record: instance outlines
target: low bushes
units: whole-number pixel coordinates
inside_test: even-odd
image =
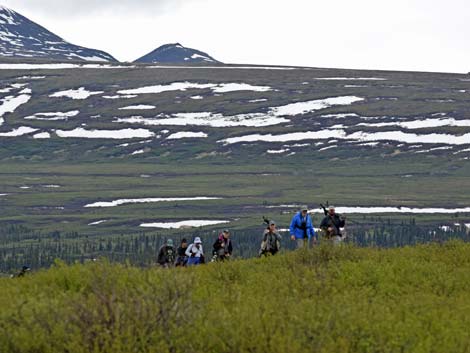
[[[0,280],[0,352],[105,352],[120,353],[143,352],[431,352],[470,352],[470,339],[467,332],[470,324],[470,245],[460,242],[450,242],[442,245],[435,244],[386,250],[367,248],[321,246],[310,251],[297,251],[268,258],[212,264],[195,268],[169,270],[136,268],[126,264],[111,264],[103,260],[90,264],[69,266],[58,263],[50,269],[22,278]]]

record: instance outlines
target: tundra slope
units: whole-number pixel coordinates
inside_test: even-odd
[[[196,66],[114,65],[75,66],[68,68],[42,69],[38,66],[19,68],[4,63],[0,75],[0,158],[2,162],[0,193],[9,195],[1,197],[2,223],[27,225],[47,230],[112,231],[139,232],[140,224],[219,219],[230,220],[230,226],[242,228],[259,224],[259,217],[271,206],[326,201],[350,207],[392,207],[462,209],[468,208],[470,143],[468,121],[470,117],[470,82],[466,75],[431,73],[364,71],[306,68],[237,66]],[[111,209],[90,209],[83,206],[97,202],[111,202],[116,199],[187,198],[192,197],[220,198],[215,200],[158,204],[131,204]],[[62,185],[57,190],[50,190],[39,185]],[[289,215],[279,214],[279,222],[288,222]],[[87,224],[108,220],[92,227]]]

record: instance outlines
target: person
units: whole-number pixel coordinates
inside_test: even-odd
[[[260,252],[260,256],[269,256],[274,255],[280,250],[281,244],[281,236],[278,232],[276,228],[276,223],[271,220],[268,225],[267,229],[264,230],[261,246]]]
[[[231,257],[233,249],[232,242],[230,238],[230,233],[228,229],[226,229],[220,234],[213,245],[213,260],[216,261],[223,261],[228,259]]]
[[[326,238],[336,244],[340,243],[342,239],[341,228],[345,227],[345,219],[336,214],[334,205],[328,208],[328,213],[321,222],[320,227],[324,233]]]
[[[315,244],[316,242],[316,235],[315,230],[313,227],[311,216],[308,213],[308,206],[303,206],[297,214],[293,218],[291,222],[290,227],[291,240],[296,241],[297,244],[297,248],[301,248],[308,247],[311,241]]]
[[[168,239],[166,243],[159,250],[157,261],[159,265],[166,268],[173,267],[175,263],[176,255],[175,249],[174,248],[174,244],[172,239]]]
[[[205,263],[204,262],[204,255],[202,243],[200,237],[196,237],[193,243],[189,245],[185,252],[186,256],[188,256],[187,266],[197,265]]]
[[[188,246],[187,239],[185,238],[184,237],[181,241],[180,245],[177,250],[177,255],[175,267],[185,267],[187,263],[188,259],[188,257],[185,253]]]

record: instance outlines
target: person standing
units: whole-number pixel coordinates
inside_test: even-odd
[[[344,228],[346,223],[345,219],[336,214],[334,205],[328,208],[328,213],[321,222],[320,227],[325,235],[326,239],[330,240],[334,244],[339,244],[342,239],[341,228]]]
[[[261,247],[259,254],[261,256],[269,256],[274,255],[280,250],[281,244],[281,235],[278,233],[275,222],[271,220],[268,225],[267,229],[264,231],[262,240]]]
[[[197,265],[204,263],[204,255],[202,243],[200,237],[196,237],[193,243],[189,245],[185,253],[187,257],[188,255],[188,260],[187,264],[188,266]]]
[[[176,255],[174,244],[172,239],[168,239],[166,243],[159,250],[157,261],[159,265],[166,268],[173,267],[175,263]]]
[[[231,257],[233,250],[232,242],[230,238],[230,234],[229,230],[226,229],[220,234],[213,245],[213,256],[214,254],[213,260],[218,261],[223,261],[228,259]]]
[[[297,246],[298,250],[300,248],[308,247],[311,241],[315,244],[317,240],[311,217],[308,213],[308,206],[303,206],[300,210],[293,218],[291,222],[290,227],[291,240],[296,241]]]
[[[185,253],[187,249],[188,245],[186,238],[183,238],[181,241],[180,245],[177,250],[177,255],[175,267],[184,267],[187,265],[188,257]]]

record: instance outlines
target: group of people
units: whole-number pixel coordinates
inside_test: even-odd
[[[180,267],[204,264],[206,261],[201,238],[196,236],[190,245],[186,239],[182,239],[179,247],[175,249],[173,239],[168,239],[166,243],[159,249],[157,261],[160,266],[165,267]],[[317,244],[319,235],[314,229],[312,220],[307,206],[303,206],[293,217],[289,228],[291,240],[296,242],[296,248],[302,248]],[[325,212],[325,216],[322,221],[319,227],[323,236],[322,238],[335,244],[341,243],[342,237],[341,229],[345,227],[345,219],[336,214],[334,206],[330,206]],[[271,256],[280,251],[282,238],[278,230],[275,222],[271,220],[267,220],[267,228],[264,230],[259,255],[262,256]],[[233,250],[233,246],[230,237],[230,231],[227,229],[220,233],[214,242],[210,262],[223,261],[231,258]]]
[[[204,264],[206,260],[205,254],[203,248],[201,237],[195,237],[193,243],[189,244],[186,238],[182,239],[179,247],[175,249],[173,240],[168,238],[167,242],[159,249],[157,260],[158,264],[163,267],[180,267]],[[223,261],[229,259],[232,254],[233,248],[229,230],[225,230],[219,234],[213,245],[212,257],[211,257],[210,261]]]

